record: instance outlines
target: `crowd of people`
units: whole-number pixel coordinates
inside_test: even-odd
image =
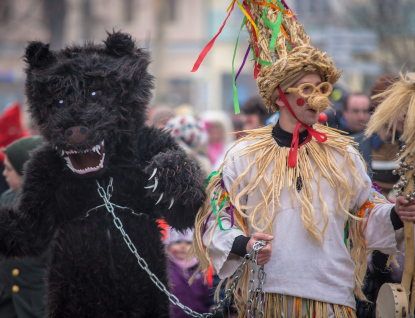
[[[149,115],[148,124],[171,132],[177,142],[191,158],[198,162],[206,178],[221,166],[229,149],[242,137],[246,136],[246,132],[271,125],[276,125],[280,116],[279,112],[269,112],[259,95],[251,97],[243,104],[239,122],[232,122],[232,117],[224,111],[203,112],[199,114],[190,106],[172,108],[162,105],[152,107]],[[369,95],[349,93],[342,87],[342,97],[339,101],[330,96],[333,108],[326,110],[327,120],[324,125],[341,130],[341,134],[352,136],[357,143],[357,148],[366,162],[368,170],[368,174],[379,187],[383,195],[393,204],[397,198],[393,186],[399,178],[391,172],[397,167],[396,154],[402,145],[399,138],[403,131],[403,124],[398,127],[398,133],[393,143],[391,134],[387,129],[369,138],[365,138],[364,131],[372,113],[376,111],[379,101],[372,97],[382,92],[399,79],[396,76],[388,74],[378,78],[373,86]],[[44,277],[44,270],[48,262],[48,254],[37,260],[2,260],[0,264],[1,282],[4,290],[0,297],[0,317],[7,312],[10,317],[41,317],[44,311],[42,298],[45,292]],[[192,243],[192,232],[184,233],[177,232],[167,226],[165,236],[166,252],[169,261],[171,289],[183,304],[199,312],[206,312],[218,305],[213,296],[220,279],[212,269],[206,281],[199,273],[196,280],[191,286],[188,281],[195,272],[198,265],[196,258],[187,259],[187,253]],[[42,142],[40,137],[23,137],[4,148],[3,175],[9,187],[0,197],[0,204],[12,205],[16,204],[23,173],[23,165],[29,158],[29,152]],[[398,265],[387,265],[388,255],[375,250],[368,256],[368,269],[363,290],[368,300],[374,302],[381,285],[386,282],[400,283],[402,275],[403,256],[398,256]],[[358,302],[357,317],[374,317],[374,303]],[[226,306],[217,313],[218,318],[224,315],[230,317],[236,316],[236,309],[233,303],[227,302]],[[188,315],[176,306],[172,306],[172,317],[185,317]],[[235,130],[234,126],[241,127],[241,131]],[[402,124],[405,115],[402,113]],[[224,296],[223,289],[220,295]]]
[[[163,105],[154,105],[148,110],[148,124],[171,135],[188,156],[198,163],[206,183],[207,198],[197,213],[194,228],[179,233],[160,218],[168,267],[169,289],[183,305],[199,313],[205,313],[221,304],[215,294],[221,299],[230,285],[232,276],[241,264],[243,259],[260,241],[263,246],[256,255],[256,264],[250,265],[251,273],[264,267],[267,273],[266,283],[261,288],[261,296],[249,298],[248,291],[253,281],[248,270],[241,275],[232,296],[216,313],[216,317],[245,317],[248,311],[260,310],[264,317],[375,318],[375,302],[382,283],[400,283],[404,258],[402,247],[404,221],[415,221],[415,204],[397,193],[396,156],[403,143],[405,113],[400,114],[392,129],[387,124],[369,136],[364,134],[371,117],[375,114],[382,99],[374,98],[400,80],[397,75],[385,74],[375,81],[369,94],[350,92],[337,84],[341,74],[331,59],[310,44],[310,39],[283,0],[279,10],[279,25],[270,21],[277,21],[276,11],[271,13],[260,4],[251,7],[252,21],[246,25],[252,43],[265,46],[256,48],[256,72],[259,94],[244,101],[238,117],[221,110],[199,112],[191,105],[180,105],[174,108]],[[45,272],[49,262],[49,254],[36,259],[0,259],[0,318],[43,317],[46,293]],[[0,196],[0,205],[15,207],[18,203],[26,165],[32,151],[42,143],[42,137],[20,136],[5,145],[0,157],[4,180],[8,186]],[[188,317],[187,313],[177,306],[171,304],[171,317]],[[275,29],[258,32],[251,23],[262,19],[268,21],[259,27]],[[281,30],[287,33],[277,39],[272,33]],[[156,177],[154,185],[145,188],[157,188],[158,182]],[[389,263],[390,255],[394,255],[395,263]],[[276,51],[269,55],[269,47]]]
[[[330,98],[332,107],[324,112],[327,114],[327,121],[320,124],[340,130],[343,135],[351,136],[356,143],[356,147],[367,164],[368,174],[391,204],[396,202],[396,194],[393,187],[399,177],[391,172],[397,167],[396,156],[402,144],[399,138],[403,131],[403,124],[404,114],[402,114],[402,123],[398,127],[398,133],[393,141],[391,133],[386,126],[384,133],[379,133],[369,138],[365,137],[364,132],[372,113],[376,110],[379,100],[373,97],[387,89],[391,85],[398,80],[397,76],[386,74],[378,78],[373,84],[369,94],[359,93],[350,93],[342,87],[342,96],[341,100],[335,100],[335,90]],[[231,116],[224,112],[211,115],[205,112],[197,115],[194,109],[189,109],[186,114],[176,115],[173,109],[155,106],[154,117],[150,116],[150,123],[161,127],[159,120],[161,111],[168,118],[162,128],[170,130],[179,143],[191,157],[198,161],[207,177],[221,166],[226,154],[239,138],[246,134],[229,126]],[[357,317],[375,317],[374,303],[380,287],[384,282],[400,283],[403,267],[403,256],[398,256],[397,261],[400,266],[387,263],[389,255],[375,249],[368,257],[368,270],[366,275],[364,291],[367,298],[371,303],[358,301]],[[275,113],[268,110],[259,95],[248,98],[241,108],[240,122],[234,126],[242,125],[241,130],[246,131],[254,130],[269,125],[275,125],[279,117],[279,112]],[[225,311],[228,316],[236,315],[236,309],[229,303]],[[217,275],[213,274],[214,287],[220,279]],[[234,133],[226,138],[225,131]],[[210,288],[211,297],[215,288]],[[188,292],[192,293],[189,286]]]

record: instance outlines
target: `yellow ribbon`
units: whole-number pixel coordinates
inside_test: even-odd
[[[249,15],[241,4],[238,0],[236,0],[236,1],[238,5],[242,11],[254,28],[257,38],[258,39],[259,39],[258,32],[258,30],[256,24],[252,19],[250,15]]]
[[[227,11],[228,13],[230,9],[233,5],[236,0],[233,0],[227,9]]]

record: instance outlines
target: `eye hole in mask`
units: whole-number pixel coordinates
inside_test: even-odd
[[[100,90],[95,90],[91,92],[89,96],[89,101],[92,103],[96,103],[98,101],[102,94],[102,91]]]

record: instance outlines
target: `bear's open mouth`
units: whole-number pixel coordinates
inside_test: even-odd
[[[104,141],[102,141],[101,144],[96,145],[91,148],[83,150],[75,151],[76,150],[63,151],[63,155],[68,155],[63,158],[67,161],[67,166],[74,172],[78,174],[85,174],[90,172],[94,172],[99,170],[103,167],[105,155],[104,148]]]

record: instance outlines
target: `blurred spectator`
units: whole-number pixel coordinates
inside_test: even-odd
[[[49,255],[46,253],[38,259],[21,259],[16,257],[13,259],[8,259],[0,258],[0,317],[27,318],[44,317],[45,307],[45,303],[43,299],[46,293],[46,287],[45,280],[46,268],[49,261]],[[18,203],[20,189],[23,182],[22,177],[25,162],[29,160],[30,156],[30,152],[42,143],[42,137],[26,137],[18,140],[10,144],[5,151],[6,156],[4,161],[5,169],[3,173],[10,188],[1,195],[0,200],[0,205],[12,208],[16,208]]]
[[[391,173],[397,167],[396,156],[401,145],[398,139],[401,135],[403,131],[404,118],[404,114],[402,114],[402,120],[398,122],[396,139],[392,141],[392,135],[386,124],[380,132],[374,133],[372,137],[366,139],[363,132],[353,135],[352,135],[359,144],[358,149],[362,155],[367,164],[369,173],[372,177],[373,181],[380,187],[384,196],[388,198],[391,202],[395,202],[395,198],[393,192],[393,186],[398,180],[400,177]],[[399,78],[392,75],[388,74],[378,78],[371,90],[371,97],[384,91]],[[370,109],[374,112],[380,102],[379,99],[372,99]]]
[[[190,115],[196,117],[195,111],[193,107],[191,105],[187,104],[182,104],[178,106],[177,106],[174,111],[176,115]]]
[[[249,130],[259,128],[266,125],[266,121],[271,115],[259,95],[254,95],[247,99],[247,101],[242,105],[241,110],[241,115],[234,115],[240,117],[241,122],[242,126],[239,129],[245,130]],[[227,152],[234,144],[235,140],[243,135],[243,132],[239,132],[235,134],[236,138],[227,144],[217,156],[216,160],[213,164],[213,171],[219,168]]]
[[[278,122],[279,118],[279,111],[278,111],[274,113],[269,117],[268,117],[265,123],[266,126],[270,125],[274,125]]]
[[[240,115],[242,114],[235,114],[234,111],[231,111],[229,115],[232,121],[232,124],[234,128],[234,140],[229,144],[233,144],[234,141],[242,137],[243,135],[242,130],[243,132],[243,125],[244,125],[242,116]]]
[[[181,233],[173,229],[169,228],[167,238],[165,242],[166,246],[166,251],[168,259],[168,272],[171,289],[171,293],[177,297],[182,304],[199,313],[207,313],[212,304],[211,301],[211,292],[210,287],[204,284],[204,276],[199,272],[190,286],[189,280],[195,272],[198,265],[196,258],[186,260],[187,255],[192,243],[193,233],[191,230]],[[172,318],[187,318],[189,317],[180,307],[172,305]]]
[[[368,167],[368,171],[372,176],[373,181],[379,186],[382,192],[391,202],[395,201],[396,197],[392,186],[399,180],[399,176],[392,174],[392,170],[398,166],[396,162],[396,155],[401,145],[398,139],[403,131],[403,126],[404,114],[402,114],[402,120],[398,123],[396,140],[392,144],[392,136],[387,126],[384,126],[380,132],[365,140],[363,132],[355,135],[355,141],[359,142],[358,149],[367,163]],[[375,305],[378,293],[381,286],[385,283],[401,283],[404,260],[404,256],[400,255],[396,257],[399,267],[395,266],[392,262],[391,266],[387,266],[389,255],[387,255],[375,250],[368,257],[368,268],[364,290],[367,299],[373,303],[357,302],[357,314],[359,318],[376,318]],[[372,87],[370,95],[372,97],[384,91],[395,82],[399,80],[399,78],[390,74],[386,74],[378,78]],[[371,104],[371,110],[374,112],[381,101],[380,99],[372,99]]]
[[[202,145],[206,140],[205,133],[205,125],[203,122],[196,120],[193,116],[189,115],[179,115],[171,118],[167,123],[166,128],[171,130],[172,135],[174,136],[176,140],[179,144],[186,152],[189,156],[191,158],[198,162],[200,166],[204,172],[206,179],[212,171],[212,167],[209,158],[201,151]]]
[[[29,136],[29,131],[24,127],[23,121],[20,102],[16,102],[12,104],[7,106],[3,112],[0,117],[0,150],[4,148],[10,144],[14,141],[19,139],[23,137]],[[7,190],[9,187],[3,176],[4,166],[4,153],[0,151],[0,194]]]
[[[167,106],[161,105],[163,106],[154,106],[151,111],[149,119],[150,125],[154,125],[157,129],[158,128],[164,129],[169,119],[173,117],[175,115],[173,109]]]
[[[218,162],[219,162],[218,158],[220,158],[222,154],[227,148],[230,143],[234,140],[234,135],[232,134],[234,131],[233,125],[230,117],[225,112],[217,110],[206,111],[201,114],[200,118],[206,122],[208,134],[207,154],[213,166]]]
[[[224,128],[222,123],[217,121],[214,121],[209,123],[208,128],[209,141],[208,142],[208,155],[210,160],[212,164],[215,164],[222,153],[224,151],[226,144],[224,141],[225,139],[224,132]]]
[[[249,130],[258,128],[264,126],[267,119],[270,115],[268,110],[264,104],[261,97],[258,95],[254,95],[249,98],[243,105],[241,109],[242,111],[243,130]]]
[[[327,125],[333,128],[340,129],[339,127],[341,126],[340,122],[344,121],[342,116],[342,112],[344,105],[346,99],[349,94],[347,90],[342,86],[337,83],[333,85],[333,90],[330,96],[330,99],[332,103],[331,109],[329,109],[324,112],[327,116]]]
[[[7,183],[3,174],[4,170],[4,164],[0,162],[0,195],[8,189],[9,187]]]
[[[353,134],[361,132],[365,129],[368,122],[370,118],[370,100],[365,94],[361,93],[355,94],[350,94],[345,100],[341,118],[339,118],[339,129],[349,133],[349,134]]]
[[[371,89],[370,96],[371,100],[370,109],[372,113],[373,113],[376,108],[382,101],[382,99],[378,98],[373,98],[377,95],[383,92],[392,85],[399,80],[399,77],[391,74],[385,74],[387,75],[380,76],[376,81],[372,87]]]

